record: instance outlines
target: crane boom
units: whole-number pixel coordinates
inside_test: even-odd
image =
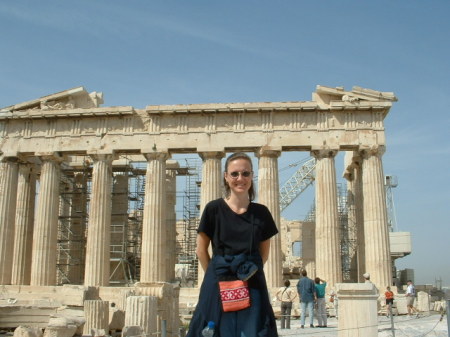
[[[315,158],[311,158],[304,163],[296,172],[280,189],[280,212],[282,212],[285,208],[291,204],[293,200],[297,198],[306,188],[314,182],[315,178],[315,170],[316,162]]]

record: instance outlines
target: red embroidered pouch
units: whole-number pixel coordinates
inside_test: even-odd
[[[222,304],[223,311],[225,312],[242,310],[247,308],[251,306],[250,299],[250,294],[248,285],[247,281],[237,280],[232,281],[219,281],[219,287]]]

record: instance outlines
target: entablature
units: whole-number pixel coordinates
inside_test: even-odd
[[[119,107],[106,107],[98,108],[82,109],[82,108],[63,110],[39,110],[41,109],[33,110],[35,109],[17,111],[13,113],[9,112],[0,112],[0,120],[15,119],[38,119],[42,118],[46,119],[53,118],[67,118],[90,117],[112,116],[116,116],[131,115],[135,112],[133,107],[129,106]]]
[[[44,109],[0,110],[0,150],[4,152],[6,148],[16,152],[39,152],[44,150],[77,153],[89,152],[89,149],[98,148],[126,153],[135,153],[153,145],[179,153],[190,151],[224,148],[257,148],[263,146],[277,147],[287,150],[306,150],[323,146],[340,149],[356,149],[360,146],[385,145],[383,120],[396,99],[393,94],[360,89],[349,92],[339,88],[319,87],[313,95],[317,100],[307,101],[244,103],[195,104],[183,105],[155,105],[139,110],[130,106],[59,109]],[[57,98],[71,97],[74,93],[69,91]],[[358,95],[358,99],[343,99],[350,94]],[[76,92],[85,98],[87,93],[79,88]],[[32,106],[20,104],[14,107]]]

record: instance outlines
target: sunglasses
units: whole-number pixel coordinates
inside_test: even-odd
[[[234,172],[230,172],[229,175],[234,179],[238,178],[239,176],[240,175],[246,178],[250,176],[253,173],[250,171],[241,171],[243,172],[236,171],[232,171]]]

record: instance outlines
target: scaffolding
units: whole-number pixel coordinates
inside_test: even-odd
[[[349,220],[348,211],[349,207],[347,197],[347,192],[346,188],[343,184],[337,183],[337,190],[338,194],[337,203],[339,230],[339,245],[341,256],[341,264],[343,279],[344,282],[351,282],[355,274],[354,256],[356,244],[356,229],[349,225]],[[315,199],[309,211],[304,220],[306,222],[311,222],[315,223],[316,218]]]
[[[58,221],[57,254],[57,284],[82,284],[84,279],[85,250],[86,242],[86,232],[88,221],[89,198],[91,186],[91,169],[83,156],[79,161],[80,165],[68,166],[64,166],[61,173],[60,188],[59,216]]]
[[[110,285],[124,286],[131,285],[140,279],[143,213],[144,213],[146,176],[147,165],[146,161],[134,161],[126,157],[121,157],[113,166],[111,191],[112,195],[110,258]],[[61,172],[57,251],[57,284],[83,284],[84,280],[87,233],[89,222],[89,207],[91,195],[92,175],[92,164],[88,156],[74,156],[69,164],[63,166]],[[181,227],[178,231],[179,236],[177,244],[177,262],[185,266],[187,271],[183,280],[196,282],[198,273],[198,262],[195,254],[197,230],[199,219],[201,174],[201,160],[197,158],[186,158],[179,161],[180,167],[176,169],[176,177],[179,178],[183,187],[176,197],[181,196],[181,219]]]
[[[139,279],[142,223],[145,189],[145,163],[138,162],[133,163],[125,159],[125,163],[113,166],[112,192],[112,206],[110,231],[111,235],[110,252],[110,285],[131,285]],[[71,164],[63,166],[61,172],[57,251],[57,284],[82,284],[84,280],[85,260],[92,179],[92,167],[87,157],[76,157]]]
[[[349,212],[348,194],[346,186],[339,183],[337,184],[338,200],[338,214],[340,233],[340,241],[341,263],[343,282],[347,282],[356,281],[356,279],[352,280],[356,275],[355,272],[356,265],[354,264],[356,241],[356,228],[350,225],[349,220]]]
[[[128,218],[126,230],[124,234],[126,245],[123,250],[124,253],[123,260],[126,265],[129,272],[129,277],[128,282],[132,284],[140,279],[141,254],[142,238],[142,231],[145,197],[146,173],[146,162],[133,162],[131,165],[128,201],[128,209],[127,214]]]
[[[184,181],[185,179],[185,190],[179,195],[182,203],[182,233],[179,245],[180,249],[177,253],[178,264],[182,267],[184,271],[178,278],[182,285],[193,285],[197,281],[198,275],[198,260],[196,256],[196,247],[197,229],[199,224],[200,210],[201,165],[201,160],[197,158],[186,158],[182,163],[185,169]]]
[[[110,261],[111,269],[109,283],[115,285],[132,285],[139,279],[140,263],[141,241],[143,213],[145,193],[145,177],[146,171],[144,162],[131,162],[125,157],[123,164],[113,166],[112,214],[111,225]]]

